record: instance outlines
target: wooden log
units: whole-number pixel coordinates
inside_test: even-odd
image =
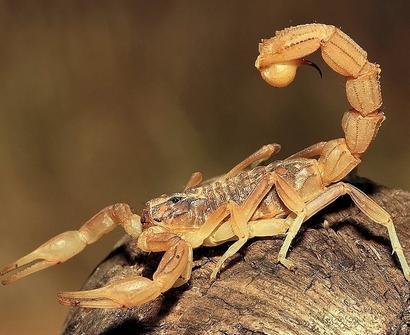
[[[386,229],[372,222],[355,208],[348,197],[343,197],[321,213],[309,220],[293,243],[289,256],[298,268],[293,273],[277,263],[277,255],[283,239],[275,238],[262,238],[250,240],[239,253],[227,262],[218,279],[213,282],[209,279],[213,266],[226,249],[227,245],[211,248],[201,248],[194,251],[194,267],[191,281],[182,287],[171,290],[151,303],[130,309],[93,309],[71,308],[62,334],[69,335],[92,334],[255,334],[295,334],[299,335],[324,334],[365,334],[369,335],[392,334],[401,335],[410,334],[410,302],[409,288],[391,248]],[[95,270],[82,289],[98,288],[108,282],[137,272],[149,277],[155,270],[161,255],[132,251],[130,238],[124,238],[115,249]],[[353,183],[369,195],[391,213],[406,254],[410,260],[410,192],[379,186],[367,180],[356,177]]]

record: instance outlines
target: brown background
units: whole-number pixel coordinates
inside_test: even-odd
[[[310,58],[320,64],[324,72],[323,80],[310,68],[300,69],[296,83],[284,90],[270,88],[260,78],[254,67],[258,40],[290,25],[314,22],[330,23],[340,27],[368,51],[370,60],[381,64],[384,104],[387,119],[378,138],[361,165],[360,173],[386,185],[410,189],[408,166],[410,162],[409,139],[410,104],[409,99],[409,7],[406,1],[322,1],[236,1],[176,2],[120,1],[0,2],[0,210],[0,265],[16,259],[57,233],[75,228],[99,209],[114,202],[127,201],[140,211],[145,201],[161,193],[179,190],[193,170],[202,170],[208,177],[223,172],[263,144],[277,142],[283,145],[282,157],[315,142],[340,136],[340,118],[347,107],[343,80],[327,68],[316,55]],[[47,270],[8,287],[0,287],[0,334],[54,334],[60,329],[67,310],[55,302],[56,291],[77,289],[122,233],[118,230],[63,266]]]

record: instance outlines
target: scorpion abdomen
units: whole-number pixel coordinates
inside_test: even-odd
[[[245,201],[266,174],[278,171],[294,188],[301,196],[305,200],[309,200],[324,189],[319,169],[317,160],[311,159],[298,158],[289,160],[277,161],[265,166],[258,166],[252,169],[243,171],[233,177],[225,179],[219,178],[195,188],[195,192],[197,192],[204,196],[206,200],[206,210],[202,213],[197,214],[201,216],[197,220],[204,223],[209,214],[228,201],[233,201],[240,205]],[[289,211],[281,200],[273,186],[260,204],[252,217],[253,220],[285,216]]]

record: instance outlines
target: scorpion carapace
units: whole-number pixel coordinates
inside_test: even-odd
[[[2,269],[0,275],[15,271],[1,282],[8,284],[37,271],[65,261],[119,225],[132,237],[137,240],[136,247],[148,252],[165,252],[152,280],[138,275],[119,279],[115,278],[108,286],[88,291],[66,292],[58,294],[59,301],[66,305],[97,308],[129,307],[145,303],[154,299],[163,292],[187,282],[191,274],[193,249],[203,245],[212,246],[233,241],[216,265],[210,277],[214,279],[226,259],[235,254],[251,237],[286,235],[277,260],[289,269],[294,265],[286,256],[291,243],[301,226],[306,220],[342,195],[349,195],[357,207],[371,220],[386,227],[393,249],[397,256],[406,279],[410,280],[410,270],[400,244],[390,215],[369,197],[352,185],[341,181],[350,171],[360,163],[360,158],[372,141],[385,117],[380,110],[382,103],[379,79],[380,69],[378,65],[368,61],[366,52],[344,33],[334,26],[321,24],[306,24],[285,29],[277,32],[274,37],[262,41],[259,45],[259,55],[255,64],[265,81],[276,87],[283,87],[293,82],[298,66],[312,64],[303,58],[320,48],[325,62],[334,70],[346,78],[346,94],[351,107],[343,116],[342,125],[345,137],[315,144],[283,160],[264,165],[259,165],[280,150],[279,144],[266,145],[244,160],[224,175],[202,182],[202,176],[198,171],[192,175],[183,192],[159,197],[148,202],[140,217],[132,212],[128,204],[117,204],[104,208],[77,230],[63,233],[53,238],[29,254]]]

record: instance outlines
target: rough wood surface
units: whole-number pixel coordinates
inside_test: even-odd
[[[133,309],[100,310],[73,308],[70,312],[63,330],[64,335],[95,334],[294,334],[300,335],[323,334],[392,334],[399,335],[410,334],[410,311],[409,286],[405,281],[395,257],[391,255],[391,249],[385,228],[371,222],[352,205],[350,199],[344,197],[305,224],[303,230],[293,244],[289,256],[298,267],[294,273],[277,264],[277,255],[283,239],[254,239],[248,242],[244,248],[226,264],[216,281],[210,282],[209,277],[213,266],[226,249],[227,245],[211,248],[201,248],[194,251],[195,264],[191,281],[183,287],[171,290],[151,303]],[[151,276],[162,255],[155,254],[135,253],[130,248],[131,241],[126,238],[116,248],[96,269],[82,289],[89,289],[99,287],[116,278],[140,272],[145,276]],[[399,236],[407,255],[410,260],[410,193],[400,190],[381,187],[363,179],[357,179],[353,183],[368,194],[392,214]]]

